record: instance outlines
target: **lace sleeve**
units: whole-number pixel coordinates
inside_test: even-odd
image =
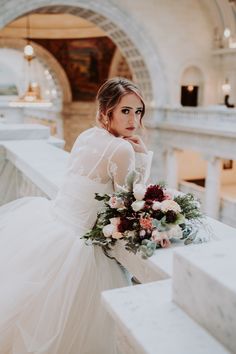
[[[126,176],[133,170],[135,169],[135,155],[134,151],[132,147],[128,142],[124,141],[117,146],[117,147],[113,153],[109,160],[108,167],[108,173],[113,182],[115,190],[117,186],[118,185],[123,186],[125,183]]]
[[[136,153],[135,156],[135,165],[136,171],[140,173],[142,177],[143,183],[146,183],[150,175],[151,165],[153,156],[153,152],[149,150],[147,154],[143,153]]]

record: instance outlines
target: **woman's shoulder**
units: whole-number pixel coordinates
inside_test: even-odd
[[[97,126],[88,129],[84,131],[78,136],[77,140],[77,144],[88,144],[88,143],[92,146],[97,145],[95,146],[100,146],[101,150],[102,149],[107,146],[110,146],[109,151],[121,153],[125,153],[130,154],[133,152],[133,148],[131,144],[123,138],[121,137],[117,137],[112,134],[105,129]]]
[[[112,156],[123,159],[132,158],[134,157],[134,150],[131,144],[123,138],[119,137],[115,138],[117,139],[114,139],[113,147],[113,151],[111,154]]]

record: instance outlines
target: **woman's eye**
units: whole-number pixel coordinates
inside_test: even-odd
[[[125,114],[129,114],[129,109],[122,109],[122,113]]]
[[[142,114],[142,110],[140,110],[142,109],[138,110],[135,112],[137,115],[141,115]]]

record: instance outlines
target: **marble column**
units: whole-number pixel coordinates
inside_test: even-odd
[[[220,198],[221,178],[222,162],[221,158],[209,156],[208,156],[203,157],[207,160],[207,173],[205,185],[205,211],[208,216],[212,217],[217,219],[219,215],[220,203]]]
[[[154,153],[153,157],[151,173],[151,179],[154,183],[158,183],[161,181],[166,181],[166,150],[162,147],[158,146],[156,147],[151,147],[151,149]]]
[[[174,148],[168,148],[167,152],[166,153],[166,183],[169,188],[179,189],[178,188],[178,164],[177,155],[181,150]]]

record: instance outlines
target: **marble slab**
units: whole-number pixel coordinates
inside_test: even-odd
[[[102,297],[104,305],[115,322],[117,327],[117,343],[121,354],[208,354],[212,353],[217,354],[229,353],[225,348],[189,317],[171,301],[171,279],[162,281],[125,288],[117,289],[103,292]]]
[[[201,325],[205,328],[231,351],[236,354],[236,277],[235,273],[236,267],[236,230],[235,233],[235,239],[216,242],[212,242],[187,249],[181,249],[175,250],[173,261],[173,301]]]
[[[185,248],[187,253],[188,250],[199,245],[193,245],[185,246],[182,241],[177,241],[168,248],[166,249],[158,249],[153,256],[146,260],[142,259],[139,254],[135,255],[125,250],[123,241],[121,240],[116,245],[112,254],[122,265],[142,283],[145,283],[153,281],[167,279],[172,277],[173,269],[173,254],[176,248]],[[204,240],[210,237],[212,242],[217,242],[223,239],[228,241],[232,239],[236,239],[236,229],[222,223],[214,219],[207,217],[206,220],[207,227],[203,226],[199,231],[198,237]]]
[[[50,135],[50,131],[49,127],[44,126],[37,124],[0,124],[0,141],[11,140],[21,140],[42,139],[48,139]]]
[[[69,154],[63,150],[49,144],[45,141],[36,140],[12,141],[1,142],[1,146],[5,148],[6,154],[6,158],[24,174],[40,189],[50,198],[54,198],[58,190],[62,183],[65,172]]]
[[[59,148],[63,149],[65,145],[65,140],[58,138],[54,136],[50,136],[47,140],[48,143]]]

